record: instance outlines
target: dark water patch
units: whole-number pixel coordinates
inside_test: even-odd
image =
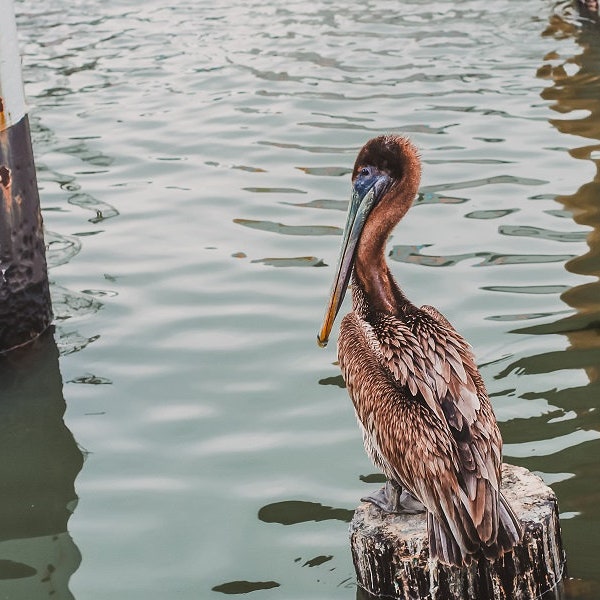
[[[381,484],[386,482],[386,476],[381,473],[374,473],[367,475],[360,475],[359,480],[365,483],[372,484]]]
[[[535,195],[528,197],[528,199],[533,200],[550,200],[555,201],[556,199],[556,195],[554,194],[537,194],[539,195]]]
[[[530,285],[526,286],[484,286],[480,288],[483,290],[507,293],[528,294],[560,294],[570,289],[569,286],[561,285]]]
[[[65,213],[69,212],[68,210],[63,207],[43,207],[42,205],[41,210],[42,212],[61,213]]]
[[[550,405],[561,407],[566,411],[572,410],[579,415],[584,415],[590,412],[596,412],[597,404],[597,400],[600,396],[600,380],[586,385],[571,387],[560,389],[553,388],[548,390],[527,392],[523,393],[521,397],[526,400],[532,400],[543,399],[547,400]],[[600,415],[596,414],[596,417],[600,419]]]
[[[313,208],[329,210],[333,210],[346,211],[348,206],[348,201],[336,200],[322,199],[319,199],[304,203],[281,202],[281,204],[298,207],[307,208]]]
[[[380,133],[380,128],[372,128],[354,123],[324,122],[302,122],[297,125],[325,129],[343,129],[360,130]],[[448,128],[455,126],[455,124],[445,125],[446,126],[435,127],[425,124],[413,124],[409,125],[402,125],[395,128],[404,133],[416,133],[437,135],[446,134]]]
[[[476,164],[480,165],[499,164],[511,164],[515,161],[511,161],[496,159],[428,159],[421,162],[434,165],[437,164]]]
[[[344,176],[348,174],[352,173],[352,169],[341,167],[335,167],[332,166],[328,167],[295,167],[299,170],[303,171],[305,174],[317,176],[326,176],[335,177]]]
[[[318,522],[328,520],[337,520],[345,522],[350,522],[354,513],[352,510],[325,506],[319,503],[303,501],[283,501],[267,505],[261,508],[258,513],[258,518],[265,523],[279,523],[285,525],[290,525],[313,521]]]
[[[321,385],[333,385],[342,388],[346,387],[342,374],[337,376],[329,377],[321,379],[317,382]]]
[[[505,118],[516,119],[521,118],[504,111],[495,109],[483,108],[479,108],[475,105],[465,106],[441,105],[434,105],[429,108],[435,111],[469,113],[480,114],[486,116],[496,116]]]
[[[94,289],[86,289],[81,291],[83,294],[90,295],[96,297],[114,297],[118,296],[118,292],[112,290]]]
[[[327,146],[308,146],[299,144],[265,141],[257,141],[256,143],[259,145],[271,146],[282,149],[293,149],[305,151],[310,153],[323,154],[329,154],[352,153],[356,152],[357,148],[347,148]]]
[[[257,173],[263,173],[267,172],[265,169],[261,168],[242,165],[232,165],[232,169],[242,170],[243,171]]]
[[[99,169],[95,170],[87,170],[75,171],[75,174],[80,175],[101,175],[109,173],[109,169]]]
[[[259,263],[276,267],[321,267],[328,266],[322,261],[324,260],[311,256],[307,256],[305,257],[283,258],[271,258],[257,259],[250,261],[253,263]]]
[[[511,331],[514,333],[538,335],[557,334],[566,334],[587,331],[596,331],[600,332],[600,312],[596,311],[588,314],[575,314],[551,323],[546,323]],[[564,312],[572,312],[568,310]]]
[[[576,349],[572,348],[567,351],[554,351],[523,357],[511,363],[503,370],[493,377],[496,379],[501,379],[514,372],[518,375],[525,375],[545,373],[550,373],[562,370],[593,368],[600,364],[600,348],[592,348]]]
[[[368,117],[352,117],[345,115],[338,115],[326,113],[314,112],[313,114],[317,116],[322,116],[337,120],[342,120],[350,122],[373,122],[375,119]]]
[[[493,210],[483,210],[473,211],[466,214],[465,215],[466,218],[486,220],[486,219],[490,219],[501,218],[508,215],[513,213],[519,211],[519,209],[497,209]]]
[[[498,322],[507,322],[518,321],[533,320],[548,317],[557,314],[552,312],[526,313],[503,315],[494,315],[485,317],[485,320],[493,321]]]
[[[390,258],[398,262],[417,264],[432,267],[444,267],[453,266],[462,261],[477,258],[483,258],[481,262],[476,263],[472,266],[493,266],[519,264],[538,264],[558,262],[564,262],[575,257],[572,255],[512,254],[499,254],[482,251],[452,255],[425,255],[421,253],[421,249],[432,245],[425,244],[420,246],[394,246],[389,254]]]
[[[509,397],[514,396],[516,391],[515,388],[509,388],[507,389],[501,390],[494,393],[489,392],[491,393],[488,394],[490,398],[499,397]]]
[[[498,232],[503,235],[521,237],[526,237],[539,238],[553,241],[566,242],[574,242],[585,241],[589,233],[580,231],[572,232],[564,232],[529,226],[519,226],[503,225],[498,228]]]
[[[19,579],[31,577],[37,574],[37,570],[29,565],[22,563],[13,561],[6,559],[0,559],[0,580],[6,580]]]
[[[88,237],[97,235],[104,232],[106,230],[93,230],[95,231],[75,232],[73,234],[74,236],[81,237]]]
[[[322,556],[317,556],[313,558],[306,561],[302,566],[303,567],[307,566],[312,568],[313,567],[319,566],[333,559],[333,555],[320,555]]]
[[[460,204],[470,201],[466,198],[448,196],[431,192],[420,192],[412,205],[417,206],[427,204]]]
[[[572,212],[568,210],[555,209],[545,210],[544,212],[549,215],[560,218],[565,218],[571,220],[572,220],[573,216]]]
[[[499,143],[507,141],[503,138],[497,138],[483,137],[475,136],[473,139],[482,141],[488,143]]]
[[[245,594],[261,590],[271,589],[273,588],[280,587],[280,584],[274,581],[258,581],[254,582],[243,580],[233,581],[218,585],[213,587],[212,590],[226,594]]]
[[[421,191],[426,192],[434,192],[451,190],[456,189],[463,189],[479,187],[487,185],[500,184],[511,184],[525,186],[534,186],[549,183],[544,180],[506,175],[501,175],[487,178],[468,180],[460,182],[441,184],[421,187]]]
[[[370,128],[363,125],[359,125],[354,123],[325,122],[324,122],[302,122],[297,125],[301,126],[317,128],[324,129],[334,129],[338,130],[342,129],[370,131]]]
[[[581,427],[572,411],[569,416],[563,409],[556,409],[537,416],[530,416],[527,418],[514,418],[502,424],[502,436],[505,444],[518,444],[531,442],[531,437],[530,433],[532,428],[535,430],[543,429],[548,432],[547,439],[558,438],[571,434]]]
[[[292,226],[270,221],[263,221],[243,219],[233,219],[233,222],[253,229],[287,235],[323,236],[326,235],[342,235],[342,228],[331,226]]]
[[[67,381],[67,383],[71,383],[93,385],[111,385],[113,382],[109,379],[104,377],[100,377],[93,374],[87,373],[87,374],[77,377]]]
[[[294,194],[306,194],[306,191],[293,188],[275,187],[244,187],[243,190],[248,191],[254,193],[271,193]]]

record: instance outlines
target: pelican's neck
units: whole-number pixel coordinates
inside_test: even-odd
[[[386,244],[392,231],[409,209],[418,191],[421,173],[421,168],[418,153],[405,138],[383,137],[368,142],[360,152],[355,164],[353,176],[354,182],[361,165],[373,164],[377,167],[382,165],[380,172],[388,172],[393,182],[385,191],[366,219],[356,249],[354,268],[354,279],[364,295],[365,303],[371,311],[383,312],[397,316],[409,301],[406,298],[392,277],[386,261]],[[391,145],[395,145],[394,150],[389,150]],[[394,165],[393,169],[389,170],[390,163]]]
[[[382,199],[380,205],[376,206],[366,223],[362,232],[356,251],[354,270],[354,278],[359,284],[365,294],[365,298],[371,310],[379,312],[383,312],[397,316],[403,305],[408,302],[392,275],[389,269],[386,259],[386,244],[391,233],[397,223],[401,220],[408,210],[416,193],[418,182],[418,177],[409,185],[391,192],[391,197]]]
[[[382,312],[396,315],[398,309],[396,295],[399,289],[391,274],[385,258],[384,248],[374,254],[358,251],[354,268],[354,280],[368,305],[369,311]]]

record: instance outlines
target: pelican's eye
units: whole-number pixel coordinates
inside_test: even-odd
[[[366,176],[370,175],[370,172],[368,168],[367,167],[363,167],[360,172],[361,177],[362,176]]]

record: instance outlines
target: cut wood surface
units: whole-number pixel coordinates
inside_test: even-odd
[[[524,468],[503,464],[502,492],[523,524],[524,534],[522,541],[514,550],[494,562],[488,561],[484,558],[462,569],[429,560],[425,513],[400,515],[386,514],[373,504],[365,502],[357,508],[350,526],[351,547],[358,583],[363,589],[374,595],[413,600],[422,599],[432,600],[471,599],[529,600],[540,597],[550,600],[561,597],[562,580],[565,575],[565,557],[562,545],[557,501],[554,492],[537,476]]]

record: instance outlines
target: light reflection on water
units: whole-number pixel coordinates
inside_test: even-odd
[[[580,598],[594,598],[598,587],[598,373],[598,166],[600,145],[598,28],[578,22],[565,3],[437,2],[434,7],[381,0],[372,4],[276,2],[211,5],[180,0],[168,6],[129,1],[91,4],[17,1],[17,13],[46,230],[68,428],[88,457],[74,484],[80,501],[67,526],[82,559],[61,572],[75,598],[191,598],[251,593],[253,598],[355,597],[346,526],[357,500],[380,481],[364,453],[332,347],[322,352],[314,343],[337,252],[354,156],[368,137],[390,130],[409,134],[422,151],[425,176],[415,206],[394,233],[389,247],[392,270],[414,302],[436,304],[473,343],[500,422],[508,460],[542,473],[559,495],[570,572]]]

